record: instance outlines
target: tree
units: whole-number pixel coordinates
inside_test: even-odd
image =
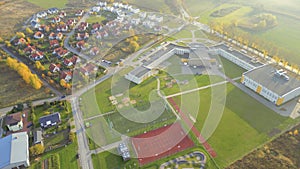
[[[35,156],[43,153],[45,149],[43,145],[39,144],[37,144],[31,147],[30,148],[29,150],[32,156]]]
[[[3,43],[4,41],[2,37],[0,37],[0,43]]]
[[[31,35],[34,33],[28,26],[26,29],[26,32]]]
[[[60,80],[60,85],[63,87],[65,87],[67,83],[65,83],[67,82],[63,79]]]
[[[70,132],[69,135],[69,140],[72,142],[74,142],[76,137],[75,138],[75,133],[74,132]]]
[[[295,137],[296,136],[298,135],[298,130],[297,129],[295,130],[294,131],[293,133]]]
[[[18,38],[25,38],[26,37],[24,33],[22,32],[17,32],[16,35]]]
[[[45,69],[45,68],[41,63],[40,61],[36,61],[35,63],[35,67],[40,70],[44,71]]]
[[[135,41],[130,41],[129,46],[130,44],[131,50],[131,52],[136,52],[139,48],[140,47],[138,43]]]

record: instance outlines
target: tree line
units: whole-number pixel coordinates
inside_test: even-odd
[[[28,67],[28,66],[23,63],[17,61],[17,60],[10,57],[9,56],[6,60],[6,64],[11,68],[17,72],[22,78],[25,82],[25,83],[30,84],[33,88],[37,89],[37,90],[41,88],[43,84],[41,80],[39,79],[37,75],[32,73]]]

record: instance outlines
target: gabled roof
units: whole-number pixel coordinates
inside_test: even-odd
[[[41,117],[39,120],[39,123],[43,124],[47,124],[48,121],[51,121],[53,123],[59,123],[61,119],[60,118],[60,114],[61,113],[57,112],[55,113]]]
[[[5,124],[8,125],[15,125],[21,121],[22,119],[20,111],[19,113],[17,113],[11,114],[6,116],[5,120]]]

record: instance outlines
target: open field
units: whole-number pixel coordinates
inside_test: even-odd
[[[26,0],[29,2],[36,5],[41,7],[42,8],[46,9],[54,7],[58,8],[62,8],[65,7],[66,3],[67,5],[68,0],[51,0],[47,1],[41,0]]]
[[[35,100],[50,97],[50,93],[46,93],[50,91],[49,90],[44,88],[44,87],[38,90],[34,89],[31,85],[26,84],[22,78],[18,75],[18,73],[8,67],[5,62],[1,61],[0,62],[0,87],[1,85],[0,92],[0,107],[5,107],[30,100]]]
[[[269,143],[255,150],[236,162],[229,166],[228,169],[247,168],[255,168],[259,169],[268,168],[295,168],[295,169],[300,167],[300,163],[299,159],[300,159],[299,153],[300,149],[299,145],[300,143],[300,137],[298,134],[294,134],[296,130],[300,129],[299,125],[291,130],[284,133],[280,136]],[[255,161],[255,163],[252,162]]]
[[[245,72],[248,71],[240,67],[226,59],[220,56],[219,59],[220,57],[221,65],[224,67],[222,67],[224,72],[227,77],[232,78],[240,77],[243,75],[241,74]]]
[[[96,22],[100,23],[107,18],[103,17],[104,16],[90,16],[86,21],[86,22],[91,23],[98,23]]]
[[[190,15],[195,17],[201,15],[206,11],[210,10],[216,6],[216,4],[214,4],[218,1],[214,0],[183,0],[185,9],[189,12]]]
[[[154,11],[166,13],[172,13],[177,14],[178,12],[176,7],[177,3],[176,5],[177,2],[173,0],[154,0],[150,1],[146,0],[128,0],[127,2],[143,9],[150,10],[150,11]]]
[[[29,17],[36,12],[40,10],[41,10],[41,8],[35,5],[23,0],[19,0],[11,1],[6,0],[1,2],[4,4],[0,4],[0,9],[1,7],[0,14],[0,27],[1,27],[0,31],[0,35],[3,39],[7,39],[12,36]],[[40,1],[43,2],[45,1]]]
[[[217,153],[216,161],[221,167],[225,167],[231,163],[244,155],[251,150],[265,142],[273,136],[274,130],[279,130],[287,127],[288,124],[292,122],[292,120],[281,116],[270,110],[263,105],[230,84],[229,84],[226,91],[227,95],[226,102],[223,112],[222,118],[213,134],[208,140],[208,142]],[[207,89],[199,91],[200,101],[193,99],[187,99],[189,98],[193,98],[196,92],[181,96],[183,99],[174,98],[178,103],[179,101],[183,104],[182,110],[190,113],[192,115],[195,110],[194,106],[187,106],[190,105],[200,105],[196,119],[195,126],[203,133],[207,133],[204,124],[210,125],[206,120],[211,105],[220,106],[218,100],[211,101],[211,89]],[[219,87],[215,87],[217,91]]]
[[[229,25],[251,19],[254,15],[259,14],[266,13],[270,13],[277,17],[277,26],[260,31],[254,31],[244,30],[238,27],[234,27],[229,31],[235,32],[235,35],[241,35],[247,33],[247,36],[251,36],[252,41],[255,41],[260,47],[260,48],[268,50],[269,53],[273,55],[278,55],[283,58],[287,59],[290,62],[299,64],[300,60],[298,56],[299,50],[297,45],[299,40],[300,34],[298,30],[300,26],[298,15],[294,16],[297,10],[295,7],[289,8],[285,6],[280,6],[279,4],[283,5],[277,1],[279,3],[272,6],[271,8],[270,5],[265,5],[265,8],[262,12],[256,13],[255,3],[244,5],[242,5],[246,3],[240,2],[232,3],[228,2],[215,7],[202,13],[198,20],[203,23],[208,24],[212,22],[227,25]],[[239,9],[221,17],[212,17],[211,14],[221,9],[231,8],[229,7],[239,7]],[[288,4],[284,4],[289,6],[293,3],[298,4],[294,0],[290,0]],[[262,4],[270,4],[270,0],[269,2]]]
[[[192,34],[191,31],[184,29],[179,32],[171,36],[174,38],[177,39],[188,38],[192,38]]]

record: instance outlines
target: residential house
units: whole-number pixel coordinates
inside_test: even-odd
[[[59,17],[54,17],[52,20],[53,23],[57,23],[61,22],[61,18]]]
[[[94,6],[93,8],[92,6],[91,12],[96,12],[96,13],[100,12],[101,8],[98,6]]]
[[[38,51],[36,51],[30,55],[29,58],[35,61],[37,61],[43,59],[44,56],[42,52]]]
[[[60,31],[58,34],[57,32],[56,39],[58,40],[62,40],[63,39],[63,35]]]
[[[43,145],[43,140],[42,131],[39,129],[38,129],[34,131],[33,134],[33,145],[39,144]]]
[[[93,34],[102,29],[103,28],[101,24],[97,23],[96,23],[92,25],[92,28],[91,33]]]
[[[27,41],[23,38],[21,38],[18,40],[17,41],[15,44],[16,45],[26,45]]]
[[[34,46],[28,45],[30,46],[27,46],[24,50],[25,54],[30,54],[35,52],[36,51],[36,47]]]
[[[66,12],[63,11],[59,13],[59,17],[62,18],[66,17],[67,13],[66,15]]]
[[[134,19],[133,19],[129,22],[132,22],[130,23],[136,25],[140,24],[141,20],[138,18]]]
[[[41,32],[39,31],[35,33],[34,36],[35,39],[42,39],[44,36],[45,35]]]
[[[44,116],[40,118],[39,119],[40,126],[43,128],[46,128],[58,125],[61,121],[61,117],[59,112],[54,113],[49,115]]]
[[[35,28],[39,28],[40,26],[40,24],[39,23],[35,21],[32,21],[30,22],[32,27]]]
[[[37,29],[40,31],[45,32],[50,30],[50,27],[46,25],[42,25]]]
[[[60,11],[56,8],[51,8],[46,11],[50,14],[54,14],[59,12]]]
[[[74,26],[76,23],[77,22],[76,19],[69,19],[66,24],[69,26]]]
[[[27,168],[30,166],[29,157],[29,140],[27,132],[21,132],[19,133],[14,133],[3,138],[0,138],[0,151],[1,149],[0,158],[0,168],[2,169],[23,168]]]
[[[88,28],[89,24],[86,22],[81,22],[77,29],[78,29],[78,31],[82,32],[86,30]]]
[[[75,14],[75,16],[83,16],[84,12],[84,10],[78,10]]]
[[[50,47],[58,47],[60,45],[58,41],[59,40],[50,40],[49,43],[50,43]]]
[[[6,125],[9,130],[10,131],[15,132],[23,129],[23,125],[22,116],[21,112],[12,114],[6,116],[4,122],[5,120],[5,127]]]
[[[89,34],[86,32],[84,33],[77,33],[76,40],[85,40],[89,38]]]
[[[70,58],[72,59],[70,59],[73,64],[74,65],[80,62],[81,61],[79,57],[75,55]]]
[[[68,67],[73,65],[73,61],[72,63],[71,59],[64,59],[63,63],[64,63],[65,66],[69,66]]]
[[[107,31],[103,31],[101,32],[97,31],[96,34],[96,38],[98,39],[102,39],[106,37],[108,37],[108,35],[109,35]]]
[[[52,54],[57,56],[57,57],[61,58],[69,54],[69,51],[61,47],[54,49],[53,53]]]
[[[51,32],[49,36],[49,40],[56,40],[54,39],[58,40],[62,40],[63,38],[63,34],[60,32],[56,34],[53,32]]]
[[[93,56],[97,55],[99,52],[99,48],[98,47],[94,47],[90,50],[90,54]]]
[[[68,82],[72,79],[72,72],[70,71],[63,71],[60,76],[60,79],[64,79],[67,83]]]
[[[82,50],[86,50],[89,46],[85,43],[86,42],[82,40],[78,42],[77,41],[76,46],[77,48]]]
[[[62,25],[58,25],[57,27],[57,31],[60,32],[67,32],[68,30],[68,25],[64,24]]]
[[[35,15],[39,18],[43,18],[47,16],[47,12],[43,11],[39,12]]]
[[[97,3],[98,6],[103,7],[107,6],[107,2],[101,2],[101,1]]]
[[[60,67],[57,65],[53,63],[51,63],[49,67],[49,71],[53,73],[58,72],[60,71]]]

